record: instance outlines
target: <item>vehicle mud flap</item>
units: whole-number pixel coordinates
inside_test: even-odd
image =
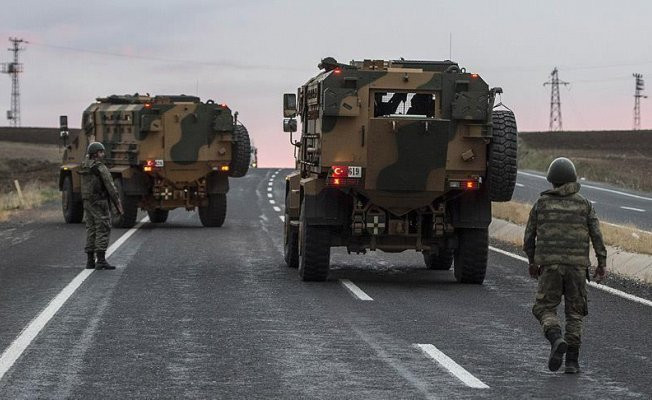
[[[348,224],[352,211],[352,197],[345,193],[337,189],[324,189],[315,196],[311,195],[304,195],[304,199],[301,209],[308,224],[313,225],[326,225],[331,226]]]

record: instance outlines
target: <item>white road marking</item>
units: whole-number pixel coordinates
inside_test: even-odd
[[[523,187],[526,185],[517,182],[516,184],[515,182],[515,186],[519,187]]]
[[[593,200],[588,200],[593,204],[597,204],[597,202]]]
[[[271,193],[267,193],[268,198],[273,198],[273,194]]]
[[[281,212],[281,210],[278,206],[274,206],[273,209],[277,212]]]
[[[285,222],[285,216],[284,215],[280,215],[279,217],[281,220],[281,221]]]
[[[351,281],[347,279],[340,279],[340,283],[356,298],[363,301],[373,301],[373,299],[369,296],[361,289]]]
[[[267,190],[267,191],[271,192],[273,190],[272,187],[268,187]]]
[[[652,198],[633,194],[620,191],[616,190],[599,187],[582,183],[582,187],[597,190],[625,196],[642,200],[652,201]],[[523,175],[542,179],[546,180],[545,176],[538,175],[536,174],[518,171],[518,173]]]
[[[486,389],[490,387],[474,376],[438,349],[433,344],[415,344],[416,347],[420,349],[426,354],[436,361],[449,372],[463,382],[468,387],[480,389]]]
[[[56,314],[59,310],[81,285],[94,271],[93,269],[84,269],[67,285],[59,292],[41,312],[20,334],[4,351],[0,357],[0,382],[6,373],[48,323]],[[111,245],[107,250],[105,256],[108,257],[112,254],[148,220],[146,216],[135,226],[126,232]]]
[[[274,202],[276,201],[271,199],[270,198],[269,203],[273,205],[277,203]]]
[[[652,301],[618,290],[611,287],[595,283],[596,282],[588,282],[589,286],[628,300],[652,307]],[[524,262],[529,264],[529,260],[525,257],[520,256],[504,250],[491,246],[488,248],[493,251],[513,258]]]
[[[268,183],[268,187],[269,185],[270,187],[273,185],[273,181],[269,181]]]
[[[621,209],[634,211],[639,212],[646,212],[646,210],[638,208],[624,206],[620,206]]]

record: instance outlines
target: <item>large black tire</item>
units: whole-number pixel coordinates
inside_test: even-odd
[[[515,185],[517,176],[517,127],[515,118],[513,112],[505,110],[493,111],[492,119],[493,123],[493,136],[490,143],[488,153],[487,180],[487,184],[489,192],[490,201],[503,202],[511,200]]]
[[[82,201],[76,201],[73,190],[72,179],[70,176],[65,176],[61,193],[62,199],[62,208],[64,219],[66,223],[82,223],[84,212]]]
[[[218,194],[213,194],[209,195],[208,205],[204,207],[199,207],[198,213],[201,222],[204,227],[221,227],[226,219],[227,201],[226,194],[222,193]]]
[[[251,151],[250,138],[247,129],[242,125],[236,125],[234,128],[234,140],[232,144],[232,159],[230,164],[229,173],[230,177],[244,177],[248,171],[250,165]]]
[[[165,223],[167,220],[169,214],[169,210],[159,209],[155,209],[153,210],[149,210],[147,211],[149,218],[150,222],[155,223]]]
[[[458,229],[458,247],[455,252],[454,263],[454,273],[458,282],[472,284],[482,284],[486,274],[488,255],[488,228],[475,229],[467,228],[465,229]]]
[[[116,212],[112,217],[112,226],[116,228],[122,228],[129,229],[133,227],[136,223],[137,218],[139,197],[126,195],[124,192],[121,178],[117,177],[114,180],[114,184],[117,190],[124,210],[124,214],[120,215]]]
[[[328,227],[311,225],[307,224],[304,216],[305,204],[305,199],[301,208],[299,242],[300,249],[298,270],[300,278],[304,281],[324,281],[328,278],[330,259],[330,233]]]
[[[298,268],[299,264],[299,230],[296,226],[292,226],[290,222],[291,222],[288,209],[288,200],[289,194],[287,195],[285,205],[285,215],[284,238],[284,258],[288,267],[293,268]]]
[[[432,254],[428,252],[423,252],[424,261],[428,269],[435,270],[449,270],[453,263],[454,254],[453,250],[449,249],[443,249],[439,249],[439,254]]]

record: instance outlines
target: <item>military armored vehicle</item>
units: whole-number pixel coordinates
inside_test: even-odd
[[[427,269],[448,270],[452,265],[458,282],[481,284],[486,274],[488,249],[488,227],[491,221],[491,201],[510,201],[516,180],[517,130],[514,113],[493,107],[501,88],[490,88],[478,74],[469,72],[452,61],[365,60],[342,64],[329,57],[318,64],[321,72],[298,89],[298,94],[284,94],[284,127],[295,147],[296,171],[286,177],[285,224],[285,260],[289,267],[297,267],[302,280],[324,281],[329,274],[330,247],[343,246],[351,253],[364,253],[368,250],[400,252],[410,249],[422,252]],[[302,123],[300,139],[295,141],[292,135],[297,129],[297,114]]]
[[[237,115],[225,104],[218,104],[211,100],[202,103],[198,97],[181,95],[167,96],[135,95],[100,97],[83,112],[81,133],[74,139],[68,137],[67,117],[62,116],[61,134],[65,147],[59,180],[59,187],[62,193],[62,207],[65,221],[69,223],[82,222],[83,210],[80,192],[80,178],[77,171],[85,155],[87,145],[93,141],[102,142],[106,148],[105,162],[109,168],[121,198],[124,210],[124,215],[114,215],[111,220],[114,227],[128,228],[135,225],[138,208],[146,210],[152,223],[164,223],[171,209],[183,207],[190,211],[197,208],[201,223],[207,227],[220,227],[225,220],[229,177],[242,177],[247,173],[250,162],[250,139],[246,128],[237,121]]]

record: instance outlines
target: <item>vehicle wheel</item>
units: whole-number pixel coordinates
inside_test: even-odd
[[[149,218],[150,222],[155,223],[165,223],[167,219],[169,214],[169,210],[157,209],[153,209],[155,210],[149,210],[147,211]]]
[[[288,202],[289,193],[285,203],[285,215],[284,238],[284,258],[288,267],[293,268],[298,268],[299,264],[299,254],[298,250],[299,234],[299,229],[292,226],[288,209]]]
[[[299,275],[303,281],[324,281],[328,278],[330,257],[330,234],[328,227],[308,225],[306,222],[304,214],[305,206],[305,199],[301,208],[299,239],[299,264],[298,269]]]
[[[234,140],[232,144],[232,159],[230,164],[229,173],[230,177],[241,177],[246,175],[250,164],[251,148],[249,135],[247,129],[242,125],[235,125],[233,134]]]
[[[210,194],[208,200],[208,205],[204,207],[199,207],[198,213],[201,222],[204,227],[221,227],[225,221],[227,206],[226,194],[222,193],[217,194]]]
[[[82,201],[75,201],[73,189],[72,179],[70,176],[66,176],[63,182],[63,186],[61,194],[62,198],[62,208],[64,219],[66,223],[82,223],[84,212]]]
[[[423,252],[424,260],[427,268],[433,270],[449,270],[453,263],[454,253],[452,249],[446,249],[440,248],[438,254],[432,254],[428,252]]]
[[[458,247],[455,252],[454,263],[454,271],[457,281],[461,283],[478,284],[482,284],[484,280],[486,272],[488,255],[488,228],[475,229],[467,228],[465,229],[458,229]]]
[[[116,188],[124,210],[124,214],[120,215],[118,214],[112,215],[112,226],[116,228],[124,228],[128,229],[133,227],[136,223],[137,218],[139,197],[126,195],[124,192],[121,178],[117,177],[114,180],[114,184]]]
[[[493,123],[493,136],[488,151],[487,182],[490,200],[499,202],[510,201],[514,190],[517,176],[517,127],[514,115],[511,111],[503,110],[493,111],[492,119]]]

